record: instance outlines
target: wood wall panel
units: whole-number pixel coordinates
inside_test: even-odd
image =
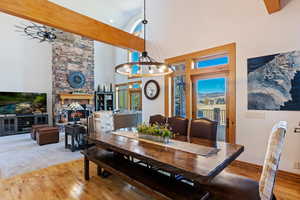
[[[56,4],[50,2],[46,0],[0,0],[0,11],[5,13],[26,19],[43,24],[69,32],[84,36],[89,38],[95,40],[123,48],[132,49],[140,51],[144,51],[144,40],[131,34],[98,21],[65,8]]]

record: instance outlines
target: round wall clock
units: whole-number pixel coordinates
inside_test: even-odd
[[[84,75],[82,74],[84,73],[77,71],[79,72],[71,72],[68,76],[68,81],[71,87],[74,88],[79,89],[77,88],[82,88],[84,85],[86,80]]]
[[[160,91],[160,88],[158,82],[154,80],[150,80],[146,82],[144,89],[144,93],[147,98],[151,100],[152,100],[156,99],[159,95]]]

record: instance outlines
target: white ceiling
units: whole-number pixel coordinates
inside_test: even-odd
[[[143,0],[50,0],[51,2],[56,3],[62,6],[70,9],[77,12],[103,22],[111,25],[115,27],[121,28],[125,26],[130,20],[142,12]]]

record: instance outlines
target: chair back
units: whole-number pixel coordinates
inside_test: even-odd
[[[217,137],[217,125],[218,123],[205,118],[201,118],[197,119],[193,119],[191,122],[190,131],[190,137],[195,137],[203,139],[211,140],[212,141],[216,141]]]
[[[122,114],[114,114],[114,130],[116,130],[126,128],[130,128],[137,127],[139,123],[139,118],[138,113],[132,113],[124,114],[120,113]]]
[[[152,115],[154,116],[150,116],[149,124],[151,125],[156,124],[161,125],[165,125],[167,122],[167,118],[161,115]]]
[[[268,143],[267,152],[265,158],[262,175],[261,176],[259,184],[259,190],[260,196],[262,200],[271,200],[272,198],[274,185],[275,183],[276,174],[279,164],[280,158],[282,151],[285,139],[285,137],[287,129],[287,122],[281,121],[273,127]]]
[[[88,118],[87,122],[88,124],[88,130],[87,131],[88,135],[91,133],[95,132],[94,118],[94,114],[91,114]]]
[[[187,135],[188,131],[188,128],[189,120],[185,118],[179,117],[172,117],[167,119],[169,120],[167,121],[169,129],[175,134],[179,134],[181,136],[187,136],[188,134]]]

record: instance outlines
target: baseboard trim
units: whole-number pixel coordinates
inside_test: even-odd
[[[259,165],[246,162],[242,161],[235,160],[234,162],[233,160],[232,166],[233,166],[245,169],[250,171],[254,171],[258,173],[261,173],[263,167]],[[277,178],[280,179],[288,180],[293,182],[300,183],[300,174],[293,173],[285,171],[279,170],[277,172]]]

